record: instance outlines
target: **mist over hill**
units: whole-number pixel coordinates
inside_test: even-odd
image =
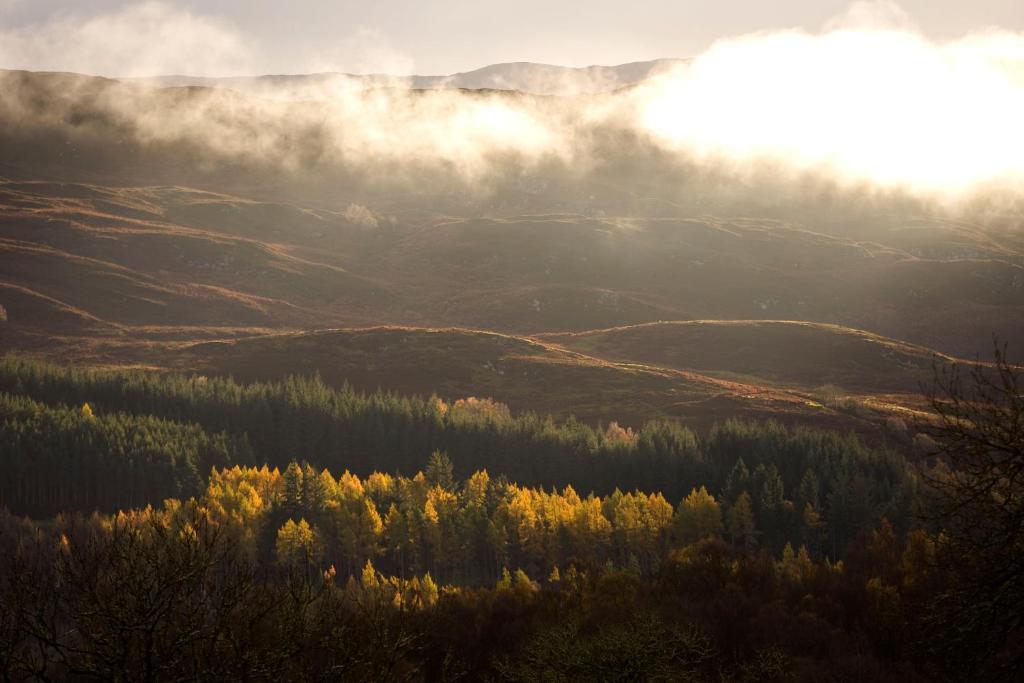
[[[186,87],[195,86],[232,89],[255,94],[272,96],[284,92],[299,95],[310,90],[330,88],[345,89],[392,88],[431,89],[509,90],[538,95],[575,95],[608,92],[640,83],[685,61],[680,59],[660,59],[610,66],[568,67],[528,62],[493,64],[470,71],[444,75],[415,75],[327,73],[218,78],[177,75],[135,78],[130,80],[160,87]]]
[[[706,372],[774,390],[814,392],[828,383],[862,397],[899,394],[894,404],[916,405],[917,386],[927,376],[927,350],[969,359],[990,346],[993,334],[1014,346],[1024,340],[1024,237],[1018,221],[1021,196],[1006,187],[980,190],[949,203],[906,187],[850,182],[824,170],[796,170],[765,159],[736,164],[675,151],[643,126],[648,101],[690,63],[662,61],[578,70],[527,64],[498,65],[444,79],[403,81],[332,74],[244,79],[120,81],[71,74],[0,72],[0,195],[2,335],[7,347],[96,362],[182,367],[181,344],[319,329],[388,325],[480,329],[521,336],[575,333],[664,321],[741,321],[721,343],[744,352],[650,353],[653,344],[682,349],[696,342],[689,336],[666,338],[657,327],[636,327],[607,349],[583,336],[550,338],[573,349],[582,368],[610,361],[643,362],[659,372],[697,371],[704,379],[679,378],[704,397],[752,395],[743,385],[707,391]],[[532,366],[529,383],[515,388],[486,380],[494,370],[484,358],[467,381],[451,383],[440,370],[412,386],[368,358],[361,370],[325,337],[276,337],[274,342],[321,345],[312,357],[337,360],[364,383],[422,392],[497,393],[524,408],[523,394],[556,383],[558,362]],[[841,368],[862,351],[832,343],[824,330],[769,342],[759,321],[802,321],[915,345],[915,371],[895,379],[893,346],[875,345],[844,374],[829,366],[829,352]],[[545,409],[595,420],[683,414],[682,402],[663,398],[620,407],[568,398]],[[263,341],[230,347],[238,368],[255,366]],[[808,420],[819,420],[800,398],[777,404],[781,417],[804,405]],[[276,373],[298,370],[286,353],[268,361]],[[771,357],[765,343],[794,349],[793,357]],[[651,388],[637,375],[625,383],[639,396]],[[768,404],[743,408],[770,414]]]

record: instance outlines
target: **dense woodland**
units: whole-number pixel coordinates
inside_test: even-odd
[[[927,564],[935,542],[919,532],[902,545],[888,524],[858,540],[845,563],[814,562],[803,548],[773,555],[744,551],[742,538],[726,543],[719,510],[711,497],[698,492],[675,512],[659,495],[585,499],[492,483],[481,473],[448,488],[425,473],[409,479],[316,476],[328,489],[312,525],[294,499],[315,491],[293,474],[234,468],[218,473],[200,500],[108,516],[63,516],[41,527],[8,516],[1,521],[0,548],[6,558],[0,596],[12,609],[0,632],[0,666],[11,677],[82,675],[109,680],[129,672],[128,678],[323,679],[670,680],[785,680],[795,677],[819,680],[912,679],[917,673],[902,659],[914,650],[913,633],[902,631],[904,610],[916,610],[922,594],[946,580]],[[495,580],[479,587],[446,583],[501,567]],[[371,510],[379,495],[399,499],[383,520]]]
[[[702,438],[670,421],[649,422],[634,430],[613,424],[598,429],[572,420],[561,424],[534,414],[512,415],[505,406],[486,399],[441,400],[331,389],[316,378],[291,377],[279,383],[240,384],[228,379],[163,375],[133,371],[76,370],[9,357],[0,362],[0,480],[0,502],[16,512],[47,516],[62,511],[108,511],[199,494],[211,468],[232,465],[286,468],[292,460],[337,473],[348,471],[364,477],[375,471],[412,475],[424,466],[432,451],[443,451],[453,464],[454,476],[465,477],[482,470],[529,487],[571,487],[582,496],[636,490],[661,494],[673,509],[693,489],[703,487],[730,508],[745,491],[758,522],[758,541],[774,549],[807,541],[837,559],[856,531],[887,517],[898,529],[906,529],[916,483],[900,454],[867,448],[853,436],[802,428],[791,430],[774,423],[722,422]]]
[[[0,521],[0,667],[5,679],[86,679],[626,680],[959,680],[971,674],[1013,681],[1022,667],[1022,420],[1024,412],[1017,372],[997,357],[998,374],[946,378],[934,400],[933,451],[924,463],[910,463],[899,453],[869,449],[849,435],[728,420],[700,436],[670,422],[600,428],[510,412],[494,401],[423,399],[331,389],[314,378],[244,386],[229,380],[119,371],[75,370],[8,357],[0,366],[0,472],[4,512]]]

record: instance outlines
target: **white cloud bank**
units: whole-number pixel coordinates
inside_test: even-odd
[[[932,197],[956,197],[991,188],[1021,192],[1024,184],[1024,35],[994,30],[939,43],[917,33],[899,7],[889,2],[857,3],[818,32],[790,31],[754,34],[720,41],[691,62],[632,89],[593,98],[544,99],[441,92],[413,95],[401,91],[357,92],[348,84],[319,81],[314,88],[289,91],[289,96],[320,101],[317,107],[301,109],[283,99],[251,98],[244,102],[226,93],[199,94],[168,107],[164,98],[110,95],[106,105],[144,141],[172,142],[183,138],[208,147],[213,155],[259,158],[291,167],[304,161],[293,154],[296,130],[316,131],[317,159],[350,164],[374,160],[390,164],[439,162],[455,174],[471,180],[486,172],[495,157],[512,155],[527,165],[551,159],[583,170],[599,155],[632,153],[627,147],[609,148],[607,131],[619,132],[669,154],[742,172],[764,161],[795,173],[822,172],[842,183],[904,189]],[[54,68],[135,75],[159,73],[220,74],[244,72],[251,53],[244,37],[225,24],[153,1],[84,20],[67,16],[36,27],[0,32],[0,65],[49,64]],[[17,111],[17,92],[0,92],[8,111]],[[389,51],[381,59],[402,61]]]
[[[956,192],[991,183],[1020,183],[1024,178],[1024,35],[993,32],[938,45],[906,30],[842,28],[816,34],[795,31],[743,37],[719,42],[688,66],[642,87],[637,94],[639,125],[672,149],[740,163],[757,157],[781,160],[798,169],[824,169],[848,179],[934,192]]]

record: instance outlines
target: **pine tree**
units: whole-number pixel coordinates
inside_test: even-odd
[[[303,511],[307,514],[315,517],[322,513],[326,506],[327,493],[325,489],[324,482],[318,473],[307,462],[302,468],[300,501]]]
[[[748,551],[752,551],[756,546],[756,529],[754,521],[753,506],[749,495],[744,491],[739,496],[728,512],[728,518],[727,529],[733,544],[741,544]]]
[[[802,513],[801,532],[804,543],[808,547],[815,558],[820,557],[823,542],[825,534],[825,525],[820,515],[811,503],[806,502]]]
[[[295,461],[291,461],[283,473],[283,503],[285,510],[291,514],[298,514],[302,508],[303,472],[299,465]]]
[[[818,479],[812,470],[808,469],[805,472],[798,487],[796,501],[802,508],[808,503],[817,509],[820,505],[820,487]]]
[[[428,460],[424,475],[428,483],[432,486],[439,486],[444,489],[450,491],[454,489],[454,480],[452,463],[447,453],[437,450],[433,451]]]
[[[750,485],[750,473],[742,457],[739,457],[727,477],[725,486],[722,493],[725,501],[732,503],[736,501],[740,494],[744,491],[749,491]]]

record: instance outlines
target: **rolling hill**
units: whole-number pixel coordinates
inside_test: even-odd
[[[132,335],[132,328],[192,328],[200,338],[205,327],[287,329],[386,324],[469,327],[521,334],[582,331],[666,320],[802,320],[854,328],[967,358],[990,346],[992,333],[1011,343],[1024,338],[1024,269],[1007,249],[978,241],[972,258],[924,258],[905,248],[833,236],[768,219],[670,218],[628,220],[561,214],[476,218],[424,213],[423,209],[384,204],[319,207],[264,201],[179,186],[107,186],[95,184],[0,180],[0,282],[5,288],[5,335],[65,333],[74,329]]]
[[[517,411],[532,411],[564,418],[570,415],[589,423],[616,421],[635,426],[648,419],[671,417],[704,430],[724,415],[805,423],[856,430],[875,437],[882,413],[857,415],[827,407],[800,390],[775,388],[762,382],[746,382],[707,375],[687,369],[637,363],[607,361],[534,339],[483,331],[448,328],[378,327],[261,335],[156,348],[125,349],[125,354],[145,364],[152,362],[172,370],[231,376],[245,381],[281,379],[288,374],[317,374],[334,387],[347,383],[363,391],[382,389],[402,394],[438,395],[447,401],[470,396],[495,398]]]
[[[230,373],[249,378],[318,371],[332,381],[425,394],[493,396],[515,407],[606,421],[670,415],[701,422],[735,413],[860,425],[901,406],[915,408],[919,383],[929,379],[931,359],[984,355],[994,333],[1014,349],[1024,342],[1024,239],[1009,210],[980,211],[969,221],[902,196],[871,197],[819,183],[782,192],[777,185],[733,181],[660,156],[642,141],[613,130],[594,130],[594,150],[608,150],[582,171],[549,161],[532,165],[504,157],[470,185],[451,168],[370,160],[360,166],[319,153],[327,133],[312,123],[278,139],[296,167],[269,164],[264,158],[211,157],[192,138],[145,138],[136,128],[138,116],[193,112],[212,87],[155,88],[71,75],[4,72],[0,107],[0,348],[70,361]],[[822,384],[875,406],[877,415],[820,405]],[[238,92],[226,97],[239,118],[262,107],[254,95]],[[286,110],[308,123],[323,113],[314,101]],[[120,96],[139,107],[128,120],[105,103]],[[533,95],[455,93],[493,104]],[[529,106],[558,108],[573,100],[534,98]]]
[[[913,394],[933,379],[933,370],[955,360],[927,348],[836,325],[793,321],[678,321],[653,323],[576,333],[556,333],[537,335],[543,340],[603,359],[724,374],[779,386],[810,387],[832,384],[842,389],[867,393],[880,391]]]
[[[678,59],[660,59],[610,66],[569,67],[528,62],[493,64],[475,70],[447,75],[407,75],[330,73],[224,78],[207,78],[183,76],[167,76],[138,79],[134,81],[161,87],[202,87],[225,88],[257,94],[284,88],[296,93],[313,92],[327,88],[363,88],[402,87],[414,89],[469,89],[508,90],[540,95],[596,94],[634,85],[686,61]]]

